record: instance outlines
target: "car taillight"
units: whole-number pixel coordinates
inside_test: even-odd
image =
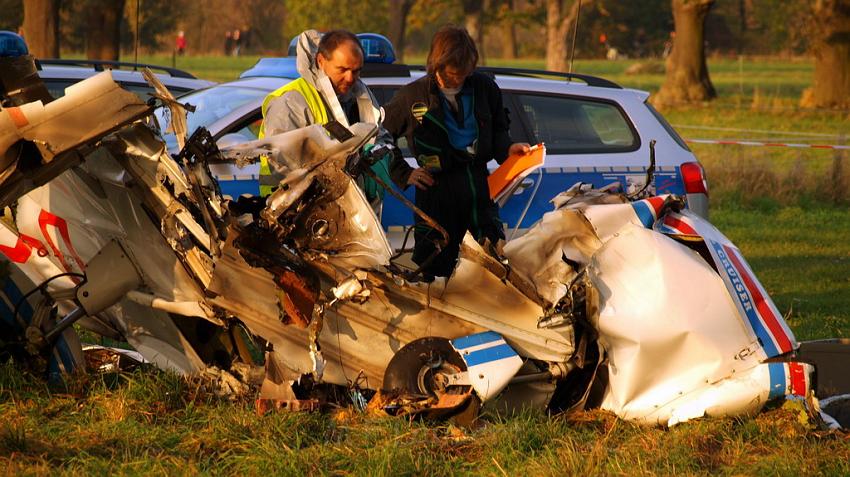
[[[685,192],[690,194],[693,193],[702,193],[708,195],[708,188],[704,170],[698,162],[688,162],[681,165],[680,169],[684,185]]]

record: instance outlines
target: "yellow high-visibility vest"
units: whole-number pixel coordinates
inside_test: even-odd
[[[312,114],[316,124],[323,125],[328,122],[328,116],[326,108],[318,90],[303,78],[299,78],[270,93],[264,100],[261,108],[263,117],[265,119],[269,103],[274,99],[278,98],[290,91],[296,91],[303,96]],[[260,195],[265,198],[272,193],[274,188],[278,185],[278,181],[274,180],[269,166],[268,157],[264,155],[260,159],[259,184]],[[262,139],[265,135],[264,120],[261,125],[258,137]]]

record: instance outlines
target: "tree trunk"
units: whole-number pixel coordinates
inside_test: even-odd
[[[704,43],[704,31],[705,19],[715,0],[671,0],[676,34],[673,43],[672,50],[666,61],[666,76],[660,90],[653,98],[653,104],[660,106],[670,106],[707,101],[716,97],[716,93],[709,76],[706,63]]]
[[[24,19],[23,26],[24,34],[30,53],[37,58],[59,58],[60,54],[59,15],[60,0],[24,0]]]
[[[562,0],[546,0],[546,69],[552,71],[560,71],[564,72],[568,71],[570,49],[573,38],[569,35],[575,25],[575,20],[579,14],[579,10],[592,4],[594,0],[574,0],[568,11]]]
[[[815,58],[815,66],[812,87],[803,92],[800,105],[804,107],[833,108],[850,108],[850,0],[816,0],[812,7],[813,16],[811,28],[812,34],[811,48]]]
[[[463,9],[465,21],[465,28],[475,42],[479,53],[479,64],[485,64],[484,45],[483,39],[484,35],[484,24],[483,20],[484,0],[463,0]]]
[[[502,57],[505,59],[514,59],[518,57],[516,34],[516,20],[510,16],[515,7],[515,0],[505,0],[502,4],[501,25],[502,51]]]
[[[120,28],[123,17],[125,0],[89,0],[86,6],[88,27],[86,33],[86,55],[89,60],[105,60],[118,61],[120,56]]]
[[[405,44],[405,38],[407,18],[416,0],[389,0],[389,38],[393,45],[396,56],[396,60],[401,63],[403,60]]]

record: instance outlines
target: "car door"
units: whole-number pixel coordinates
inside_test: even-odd
[[[527,229],[545,213],[552,210],[550,199],[578,182],[591,184],[596,188],[618,182],[626,193],[638,190],[646,181],[646,169],[649,162],[648,147],[642,139],[632,119],[620,104],[612,100],[574,95],[521,91],[511,91],[515,118],[522,122],[529,134],[531,143],[545,143],[547,152],[544,168],[526,178],[526,184],[501,208],[501,217],[511,229]],[[658,192],[680,193],[681,185],[675,168],[659,167],[656,171],[654,183],[659,185]]]

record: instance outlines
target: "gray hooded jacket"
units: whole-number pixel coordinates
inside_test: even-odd
[[[367,122],[378,124],[379,128],[375,144],[393,144],[392,136],[381,126],[384,114],[382,109],[366,85],[358,79],[349,93],[343,98],[338,97],[334,92],[329,79],[318,66],[316,60],[321,34],[314,30],[307,30],[298,37],[296,64],[298,71],[304,79],[318,90],[324,101],[328,115],[348,127],[349,122],[344,113],[342,104],[351,101],[356,101],[361,122]],[[290,91],[270,101],[264,119],[264,127],[266,135],[274,135],[315,124],[315,119],[304,97],[298,91]]]

